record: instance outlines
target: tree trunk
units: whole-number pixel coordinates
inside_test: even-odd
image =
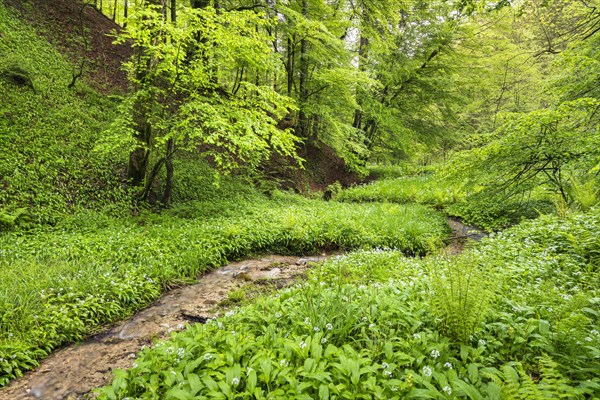
[[[130,0],[124,0],[123,19],[124,17],[123,23],[123,27],[125,27],[127,26],[128,10],[128,1]]]
[[[287,74],[287,91],[288,97],[292,97],[293,93],[294,71],[294,56],[293,41],[291,37],[288,37],[287,44],[287,66],[286,70]]]
[[[306,113],[306,105],[308,98],[308,73],[309,69],[308,52],[309,43],[307,39],[303,38],[301,41],[299,75],[299,103],[300,107],[297,134],[302,138],[308,138],[309,124],[308,117]],[[302,13],[305,18],[308,18],[308,0],[302,0]]]
[[[366,47],[368,46],[368,39],[364,37],[361,32],[359,45],[358,56],[358,68],[361,72],[365,70],[363,59],[365,55],[366,51]],[[356,109],[354,117],[353,126],[356,129],[361,129],[362,123],[362,119],[363,115],[361,109]],[[357,100],[360,106],[360,99],[357,92]]]
[[[146,174],[148,163],[149,151],[141,147],[134,150],[130,153],[129,162],[127,172],[127,177],[132,187],[136,187],[142,185],[144,181]]]
[[[165,157],[166,173],[166,178],[165,187],[163,195],[162,202],[165,207],[169,207],[172,203],[172,197],[174,182],[174,175],[173,158],[175,147],[174,141],[171,137],[166,144],[166,153]]]
[[[127,174],[128,180],[133,187],[141,186],[145,182],[148,168],[148,163],[152,138],[152,128],[148,120],[148,116],[150,112],[146,99],[138,98],[134,104],[133,117],[136,133],[135,138],[140,145],[130,153]],[[140,68],[136,78],[139,83],[144,80],[142,69]],[[136,51],[137,62],[141,62],[141,56],[143,49],[137,48]],[[156,4],[161,0],[152,0],[151,4]],[[145,189],[140,196],[146,197]],[[146,69],[150,65],[146,65]]]

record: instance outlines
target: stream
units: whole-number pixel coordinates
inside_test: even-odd
[[[257,259],[235,262],[200,277],[195,284],[180,287],[168,292],[155,302],[132,317],[97,335],[91,337],[84,342],[71,345],[58,350],[43,360],[37,369],[12,382],[0,391],[0,400],[27,400],[31,399],[54,400],[77,400],[91,397],[89,393],[94,389],[109,384],[113,378],[112,370],[131,368],[139,351],[152,344],[154,340],[168,338],[173,331],[183,330],[188,323],[203,322],[208,318],[218,316],[217,305],[227,299],[230,292],[248,284],[271,284],[278,288],[288,286],[305,276],[310,264],[323,261],[328,255],[313,257],[286,257],[273,255]],[[485,235],[481,230],[464,225],[459,219],[449,218],[452,235],[450,243],[441,253],[449,256],[461,253],[468,239],[478,240]]]

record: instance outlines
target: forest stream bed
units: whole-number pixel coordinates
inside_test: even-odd
[[[113,377],[112,370],[132,367],[139,351],[153,344],[153,340],[169,338],[171,332],[185,329],[186,324],[203,323],[208,319],[219,316],[219,305],[223,305],[234,291],[249,285],[257,286],[266,285],[279,289],[291,285],[304,277],[311,265],[325,260],[329,255],[324,254],[319,256],[303,257],[268,255],[261,258],[235,262],[200,277],[195,284],[179,287],[168,292],[148,307],[104,332],[91,337],[84,342],[71,345],[57,351],[44,360],[36,370],[27,373],[0,391],[0,400],[14,400],[37,399],[49,400],[82,399],[93,397],[90,393],[96,388],[108,384]],[[452,230],[451,243],[441,251],[448,256],[460,254],[469,238],[479,240],[484,235],[480,230],[464,225],[459,219],[449,218],[448,222]]]
[[[187,323],[202,322],[217,315],[216,307],[228,298],[229,293],[249,283],[257,285],[270,284],[278,288],[289,285],[305,274],[310,264],[322,261],[325,256],[303,257],[266,256],[262,258],[235,262],[200,277],[198,283],[173,289],[145,309],[103,333],[91,337],[83,343],[77,343],[56,351],[41,363],[37,369],[26,374],[0,391],[0,400],[41,399],[45,400],[80,399],[95,388],[108,384],[112,378],[112,369],[131,367],[137,354],[142,348],[152,345],[154,340],[168,338],[173,331],[185,329]]]

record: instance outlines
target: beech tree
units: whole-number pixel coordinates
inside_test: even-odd
[[[165,5],[147,4],[136,8],[119,40],[132,42],[136,56],[126,66],[130,76],[131,90],[121,105],[121,113],[106,136],[105,144],[126,145],[130,147],[129,177],[133,185],[142,186],[141,199],[147,199],[157,176],[166,165],[167,172],[161,201],[166,205],[170,204],[173,181],[172,158],[177,151],[189,151],[210,159],[218,168],[227,171],[242,163],[255,167],[273,151],[294,158],[296,138],[290,129],[277,129],[277,124],[294,106],[292,100],[277,93],[272,87],[239,77],[232,82],[229,78],[242,68],[262,74],[273,70],[277,61],[269,49],[270,38],[266,32],[271,21],[262,14],[249,11],[222,11],[209,6],[202,8],[181,7],[175,20],[168,21]]]

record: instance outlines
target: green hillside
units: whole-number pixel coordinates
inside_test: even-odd
[[[115,102],[110,97],[98,94],[84,83],[78,81],[74,88],[68,88],[74,67],[47,41],[33,29],[18,18],[12,10],[0,3],[0,70],[2,74],[0,81],[0,91],[2,98],[0,105],[0,207],[0,227],[7,228],[14,222],[18,224],[38,223],[53,224],[65,214],[81,208],[101,208],[127,199],[126,191],[121,184],[123,170],[118,162],[126,159],[124,154],[101,156],[93,151],[95,145],[102,132],[114,116]],[[26,75],[33,87],[15,81],[15,74]]]

